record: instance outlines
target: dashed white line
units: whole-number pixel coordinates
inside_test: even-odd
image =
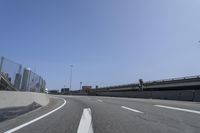
[[[99,99],[96,101],[102,102],[103,102],[103,101]]]
[[[144,113],[142,112],[141,111],[130,108],[129,107],[121,106],[123,108],[137,113]]]
[[[161,105],[153,105],[157,107],[169,109],[181,111],[193,113],[200,114],[200,111],[192,110],[181,108],[173,107]]]
[[[91,109],[89,108],[85,108],[83,111],[83,112],[79,125],[77,132],[78,133],[94,133],[93,128],[92,120]]]
[[[58,98],[58,99],[62,99],[64,102],[62,105],[55,109],[43,115],[28,122],[16,127],[5,132],[3,133],[12,133],[27,126],[45,117],[51,114],[60,109],[64,106],[65,106],[66,102],[66,100],[62,98]]]

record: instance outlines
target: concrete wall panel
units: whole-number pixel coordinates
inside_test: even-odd
[[[173,100],[190,101],[200,101],[200,90],[194,90],[196,91],[190,90],[175,90],[173,91],[135,91],[119,92],[98,92],[97,95],[102,96],[106,96],[119,97],[123,97],[140,98],[145,98],[160,99]]]
[[[0,109],[4,108],[15,107],[26,106],[32,104],[34,102],[35,102],[43,106],[47,105],[49,102],[49,98],[47,94],[32,92],[27,92],[11,91],[0,91]]]

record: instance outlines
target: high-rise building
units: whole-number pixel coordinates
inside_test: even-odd
[[[21,74],[20,73],[16,73],[16,74],[14,82],[14,87],[18,90],[19,90],[21,81]]]
[[[21,89],[23,91],[29,91],[29,82],[31,71],[29,68],[24,68],[23,76],[22,80]]]

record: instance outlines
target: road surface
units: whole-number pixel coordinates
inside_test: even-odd
[[[101,133],[200,133],[200,103],[188,102],[177,101],[157,100],[148,99],[118,98],[111,97],[67,96],[57,96],[51,98],[48,106],[40,108],[26,114],[20,116],[14,119],[8,120],[0,123],[0,131],[9,133],[13,132],[20,133],[84,133],[88,132]]]

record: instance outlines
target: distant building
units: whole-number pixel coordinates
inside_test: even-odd
[[[46,82],[43,78],[42,80],[42,88],[40,89],[44,90],[40,92],[43,92],[45,90],[46,86]]]
[[[86,92],[86,93],[90,92],[90,91],[92,88],[92,86],[82,86],[82,91]]]
[[[16,74],[14,82],[14,87],[18,90],[19,90],[22,76],[21,75],[20,73],[16,73]]]
[[[31,71],[29,68],[25,68],[23,74],[22,82],[21,87],[21,91],[30,91],[28,90],[29,88],[29,82]]]
[[[61,90],[61,94],[70,94],[69,88],[62,88]]]
[[[59,90],[48,90],[48,93],[51,94],[59,94]]]

